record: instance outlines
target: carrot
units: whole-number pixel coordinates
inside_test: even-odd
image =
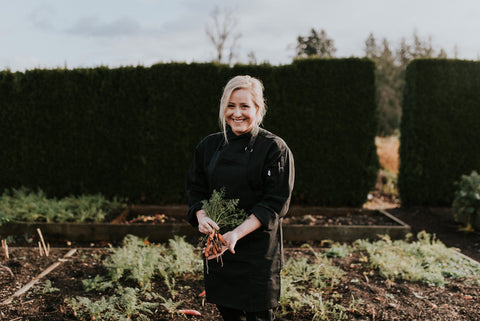
[[[199,311],[191,309],[179,309],[181,310],[177,310],[177,312],[182,313],[186,315],[201,316],[201,313]]]
[[[207,241],[207,244],[205,248],[205,254],[204,252],[205,257],[208,257],[210,255],[210,251],[212,247],[212,244],[211,243]]]
[[[203,290],[199,295],[198,293],[198,297],[202,297],[206,296],[206,290]]]
[[[223,261],[221,257],[222,253],[222,246],[227,244],[223,236],[217,230],[213,229],[208,234],[205,246],[204,253],[205,257],[207,258],[213,255],[217,257],[217,263],[220,259],[223,267]],[[208,273],[208,259],[207,261],[207,275]]]
[[[225,239],[224,239],[222,234],[218,233],[217,236],[218,234],[218,238],[223,245],[227,245]]]

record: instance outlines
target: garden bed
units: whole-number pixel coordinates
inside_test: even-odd
[[[83,242],[93,242],[104,241],[115,242],[120,241],[129,234],[147,238],[153,242],[164,242],[176,235],[185,236],[188,240],[198,239],[200,233],[183,219],[188,211],[186,206],[145,206],[132,206],[121,214],[110,223],[55,223],[33,222],[9,222],[0,226],[0,236],[35,234],[37,229],[41,230],[44,236],[50,240],[63,240]],[[284,237],[285,241],[319,241],[323,240],[344,241],[349,241],[361,238],[376,239],[380,235],[388,234],[392,239],[400,239],[410,232],[410,226],[383,210],[374,210],[346,208],[298,207],[292,206],[283,223]]]
[[[366,261],[367,254],[363,252],[352,252],[344,257],[332,257],[330,261],[332,265],[344,271],[344,275],[326,280],[327,288],[318,292],[322,298],[323,306],[327,311],[323,319],[317,314],[317,320],[478,320],[480,316],[480,286],[465,281],[465,279],[451,279],[443,286],[435,286],[421,282],[413,282],[400,279],[388,280]],[[115,294],[110,290],[98,292],[94,291],[86,292],[82,280],[91,280],[98,275],[107,275],[107,270],[103,265],[104,260],[112,251],[108,248],[79,248],[71,258],[63,259],[69,248],[53,248],[49,257],[39,256],[36,248],[14,247],[10,249],[10,260],[0,257],[0,264],[10,268],[14,276],[0,269],[0,303],[4,301],[48,267],[57,262],[62,262],[59,266],[30,289],[9,304],[0,305],[0,320],[77,320],[71,305],[67,303],[69,299],[88,296],[89,300],[98,300],[104,296],[111,297]],[[151,309],[151,313],[147,313],[149,320],[216,320],[220,317],[213,304],[205,303],[199,295],[204,289],[202,279],[192,273],[176,278],[174,302],[181,302],[179,309],[195,309],[202,314],[198,317],[188,317],[174,312],[169,313],[160,300],[154,300],[159,305]],[[294,314],[281,312],[279,308],[277,320],[315,320],[314,312],[310,309],[301,309]],[[315,259],[314,255],[309,248],[286,246],[285,255],[287,260],[291,258],[301,261],[302,258]],[[151,286],[152,292],[167,297],[172,291],[158,275],[153,280]],[[139,286],[133,281],[126,278],[118,281],[125,286]],[[328,249],[315,246],[314,251],[325,251]],[[296,296],[293,300],[300,302],[303,298]],[[132,315],[132,320],[139,320],[138,315]],[[310,283],[305,289],[310,288]]]

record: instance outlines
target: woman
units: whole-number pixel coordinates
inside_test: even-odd
[[[288,210],[294,181],[294,161],[290,150],[283,139],[259,127],[266,112],[263,94],[263,85],[258,79],[248,76],[236,76],[227,83],[220,102],[219,119],[222,132],[209,135],[197,145],[193,162],[188,175],[186,189],[189,200],[188,222],[197,227],[201,233],[207,234],[213,229],[220,229],[202,208],[202,200],[208,200],[214,190],[225,188],[225,199],[239,199],[238,207],[245,210],[249,215],[245,221],[233,230],[223,234],[227,245],[222,248],[222,262],[209,258],[208,271],[204,272],[207,301],[216,304],[224,320],[273,320],[273,309],[278,305],[280,293],[280,271],[283,261],[282,232],[282,219]]]

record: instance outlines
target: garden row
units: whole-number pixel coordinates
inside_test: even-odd
[[[282,291],[276,315],[280,320],[358,320],[375,317],[374,303],[380,303],[379,310],[386,319],[412,319],[420,315],[418,309],[432,317],[452,317],[462,304],[462,314],[473,319],[478,318],[478,303],[475,298],[480,281],[480,266],[458,255],[455,249],[448,248],[429,234],[420,233],[414,243],[407,239],[394,241],[386,237],[377,241],[358,240],[350,245],[334,243],[323,249],[314,249],[307,244],[289,252],[282,273]],[[120,247],[112,248],[102,255],[98,250],[93,253],[85,252],[75,258],[81,266],[82,278],[72,281],[57,277],[38,286],[36,296],[24,299],[20,297],[7,308],[0,305],[0,311],[7,314],[15,308],[21,309],[25,300],[44,300],[45,304],[37,304],[36,309],[51,301],[56,303],[48,315],[60,319],[103,320],[182,320],[186,314],[201,313],[204,319],[213,319],[219,315],[213,306],[204,302],[201,283],[202,263],[199,250],[177,236],[166,244],[157,244],[132,236],[127,236]],[[451,295],[430,296],[426,291],[439,291],[446,286]],[[411,282],[408,288],[402,287],[402,279]],[[379,291],[382,285],[389,284],[383,291]],[[421,284],[427,285],[423,290]],[[73,263],[67,263],[72,268]],[[454,299],[461,295],[458,301]],[[414,302],[416,306],[409,307]]]

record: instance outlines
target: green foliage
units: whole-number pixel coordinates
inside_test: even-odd
[[[140,287],[149,289],[151,286],[151,280],[155,273],[156,272],[158,263],[162,254],[162,249],[147,245],[143,240],[129,234],[123,241],[123,247],[112,249],[111,255],[105,260],[103,264],[108,270],[112,282],[117,282],[124,277],[137,282]]]
[[[296,56],[297,58],[302,57],[316,57],[329,58],[334,57],[336,50],[333,39],[328,38],[324,29],[319,32],[312,28],[310,32],[310,35],[305,37],[301,36],[297,37]]]
[[[80,320],[109,320],[116,321],[145,320],[149,320],[148,315],[152,314],[152,308],[158,307],[158,303],[154,303],[143,300],[146,295],[141,293],[138,289],[128,287],[124,288],[119,286],[116,290],[116,294],[108,297],[102,296],[101,299],[94,301],[86,297],[80,297],[68,299],[66,301],[73,310],[76,317]]]
[[[380,177],[382,181],[381,190],[381,194],[384,195],[398,195],[398,177],[396,174],[389,171],[385,169],[381,169],[379,173],[379,177]]]
[[[340,268],[333,265],[328,256],[345,255],[354,251],[362,251],[366,256],[368,266],[376,268],[381,275],[391,280],[399,278],[427,283],[431,285],[442,286],[448,282],[448,278],[455,278],[480,284],[480,267],[458,255],[454,249],[448,248],[429,234],[423,232],[418,234],[417,241],[411,243],[408,236],[405,240],[391,241],[387,236],[378,241],[359,240],[355,242],[354,246],[335,244],[330,249],[323,252],[316,251],[309,245],[302,246],[311,250],[311,255],[306,254],[298,258],[289,258],[281,272],[281,286],[280,307],[277,311],[278,316],[293,319],[301,312],[312,314],[312,320],[347,320],[349,313],[363,310],[365,302],[352,296],[348,306],[343,306],[338,303],[338,295],[335,291],[344,281],[345,272]],[[160,305],[171,315],[177,313],[177,309],[184,302],[175,300],[175,278],[198,278],[201,274],[201,260],[194,251],[193,247],[180,238],[170,240],[168,246],[154,245],[130,235],[125,239],[122,248],[112,249],[113,260],[107,257],[104,262],[115,262],[114,266],[109,266],[105,276],[96,276],[89,282],[84,282],[85,290],[104,292],[99,301],[84,297],[70,298],[67,302],[80,320],[90,320],[93,316],[97,320],[138,320],[147,319],[153,307]],[[142,267],[133,265],[127,261],[136,261],[141,253],[148,255],[153,249],[161,253],[157,262],[159,270],[154,272],[152,278],[159,277],[170,282],[169,297],[153,293],[149,287],[134,288],[123,285],[126,280],[134,280],[132,271],[136,269],[140,271]],[[111,276],[117,273],[116,268],[120,268],[121,277],[114,282]],[[151,283],[143,279],[142,283]]]
[[[178,277],[185,274],[194,272],[203,271],[203,267],[202,260],[198,256],[193,246],[185,241],[185,239],[181,237],[175,236],[174,239],[170,239],[168,243],[168,247],[163,249],[164,251],[159,263],[158,269],[166,272],[168,276]]]
[[[219,191],[213,190],[210,200],[202,200],[202,207],[206,212],[209,217],[218,225],[220,229],[220,233],[223,233],[227,231],[232,230],[242,223],[242,222],[248,218],[247,213],[243,210],[236,209],[240,199],[225,199],[225,188],[223,188]]]
[[[456,182],[457,189],[455,192],[455,196],[452,205],[452,210],[454,214],[455,221],[464,225],[466,230],[480,229],[480,176],[475,170],[469,175],[462,175],[460,181]]]
[[[164,302],[160,304],[167,310],[168,313],[173,315],[173,314],[183,302],[184,301],[174,301],[174,300],[170,298],[166,299],[162,297],[161,298],[163,301]]]
[[[108,213],[116,211],[126,206],[123,202],[115,198],[111,202],[100,194],[92,195],[70,196],[61,199],[53,198],[48,198],[44,192],[39,188],[36,193],[24,187],[17,189],[6,189],[0,197],[0,223],[11,221],[24,221],[31,222],[35,221],[54,222],[99,222],[103,221]]]
[[[44,294],[52,293],[60,291],[58,288],[54,287],[53,286],[51,280],[45,280],[42,285],[36,287],[36,292],[38,292]]]
[[[342,257],[340,258],[346,257],[354,250],[347,244],[341,244],[337,242],[333,244],[325,251],[325,255],[328,257]]]
[[[315,292],[311,293],[304,297],[302,301],[309,306],[313,313],[312,321],[326,321],[343,320],[348,319],[345,307],[331,300],[324,301],[322,297],[322,293]]]
[[[457,254],[455,249],[447,248],[441,241],[437,240],[429,234],[421,231],[417,236],[417,241],[413,242],[409,242],[402,240],[391,241],[387,235],[381,240],[374,242],[369,242],[365,240],[357,240],[355,243],[359,250],[363,250],[368,253],[368,257],[371,267],[378,269],[380,274],[386,278],[392,280],[399,278],[411,281],[417,281],[437,286],[443,286],[448,282],[446,277],[461,279],[473,278],[473,280],[478,282],[480,273],[480,268]]]
[[[144,240],[132,235],[127,235],[123,241],[122,247],[112,249],[111,255],[105,259],[103,265],[107,268],[109,277],[109,282],[117,282],[123,278],[133,280],[143,289],[150,289],[152,278],[157,275],[160,275],[168,285],[174,284],[174,278],[184,274],[199,271],[201,270],[202,265],[201,261],[195,253],[192,245],[188,243],[182,238],[176,236],[175,239],[169,240],[169,246],[167,247],[160,244],[157,246],[153,246]],[[106,280],[100,280],[102,284]],[[170,292],[174,292],[173,286]]]
[[[480,70],[480,62],[438,59],[413,60],[406,70],[406,84],[401,125],[400,164],[398,179],[399,195],[403,206],[451,206],[455,190],[454,182],[462,175],[473,170],[480,171],[480,127],[478,123],[480,116]]]
[[[249,74],[263,80],[269,108],[265,121],[265,128],[280,136],[287,142],[295,157],[297,174],[293,202],[329,206],[353,206],[363,204],[374,185],[378,168],[374,140],[378,125],[375,97],[375,64],[368,59],[303,59],[286,66],[253,65],[185,64],[181,63],[159,64],[149,67],[100,68],[67,70],[33,70],[16,74],[0,73],[0,127],[7,135],[0,136],[0,168],[1,172],[0,189],[23,186],[35,189],[39,187],[47,194],[57,197],[86,194],[116,195],[127,198],[134,203],[140,201],[159,204],[177,204],[186,202],[184,184],[195,146],[203,137],[218,130],[218,104],[223,88],[229,79],[238,74]]]
[[[316,252],[310,247],[315,258],[312,260],[305,256],[295,259],[292,258],[288,259],[281,273],[282,281],[282,286],[280,300],[280,314],[285,315],[291,314],[294,315],[303,309],[307,309],[314,315],[313,320],[339,320],[346,319],[345,308],[331,300],[323,301],[323,292],[331,292],[335,286],[339,284],[344,273],[340,268],[333,266],[324,254]]]
[[[67,302],[80,320],[89,320],[93,317],[97,320],[148,320],[148,314],[152,314],[151,309],[159,305],[155,300],[162,300],[161,305],[166,308],[169,313],[174,313],[176,309],[182,302],[175,301],[175,278],[181,277],[187,274],[199,275],[202,268],[202,261],[194,251],[194,247],[178,236],[170,240],[168,246],[160,245],[153,245],[146,241],[135,236],[129,235],[123,241],[123,247],[111,248],[111,254],[102,262],[107,271],[107,275],[103,276],[97,275],[92,279],[82,280],[86,292],[95,291],[99,292],[114,291],[114,295],[105,295],[95,301],[85,297],[68,298]],[[152,281],[156,276],[163,279],[169,289],[170,298],[165,298],[160,295],[151,292]],[[140,288],[125,287],[121,285],[128,280],[133,280]]]
[[[94,290],[97,291],[102,292],[110,288],[114,288],[116,284],[112,281],[103,276],[97,275],[92,279],[83,279],[82,282],[83,287],[86,292],[89,292]]]
[[[422,39],[415,31],[411,37],[402,39],[397,48],[391,47],[391,42],[384,38],[379,43],[372,33],[365,42],[365,55],[376,63],[377,100],[379,111],[379,125],[378,134],[382,136],[388,136],[398,133],[402,114],[402,109],[403,93],[405,85],[405,71],[407,66],[413,59],[424,58],[446,58],[445,50],[441,49],[437,51],[433,47],[431,39]]]
[[[292,65],[284,66],[273,75],[283,81],[272,84],[265,83],[267,100],[271,107],[264,121],[265,127],[280,135],[287,142],[295,157],[296,175],[295,187],[291,202],[309,205],[330,206],[359,206],[365,202],[368,194],[374,187],[379,167],[375,143],[378,121],[377,107],[375,101],[375,64],[369,59],[312,59],[297,60]]]

